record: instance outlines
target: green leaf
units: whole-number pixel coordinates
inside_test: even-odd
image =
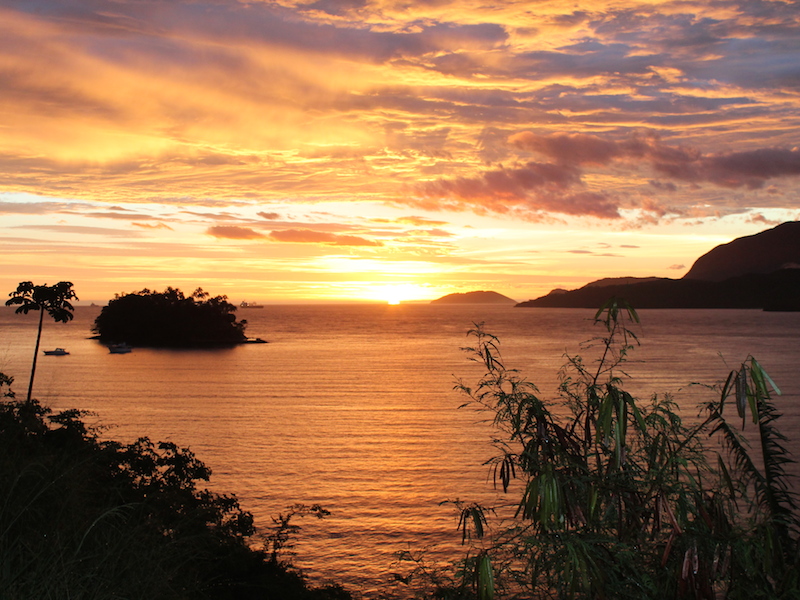
[[[737,412],[740,418],[744,419],[747,401],[747,390],[746,369],[743,365],[737,373],[735,384],[735,389]]]
[[[738,371],[732,370],[729,374],[727,379],[722,389],[720,400],[721,406],[727,397],[730,393],[732,385],[735,385],[736,379],[738,375]]]
[[[476,580],[478,600],[493,600],[495,596],[495,587],[493,570],[490,557],[484,552],[479,556],[476,571]]]
[[[732,500],[735,499],[735,490],[733,482],[729,472],[725,463],[721,455],[718,452],[717,456],[718,460],[718,465],[721,479],[728,489],[730,493],[730,497]]]
[[[754,357],[751,357],[751,370],[758,373],[760,377],[761,377],[768,382],[770,386],[777,395],[781,395],[782,393],[771,377],[769,375],[758,362]]]

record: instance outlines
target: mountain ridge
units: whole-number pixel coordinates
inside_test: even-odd
[[[649,277],[642,278],[626,277],[600,279],[575,290],[553,290],[545,296],[519,303],[517,307],[597,308],[612,296],[623,297],[636,308],[741,308],[771,310],[800,310],[800,222],[794,221],[784,223],[773,228],[720,245],[698,258],[684,277],[680,279]]]

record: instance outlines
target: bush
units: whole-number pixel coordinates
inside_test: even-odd
[[[800,597],[797,506],[783,467],[791,461],[775,424],[779,416],[771,402],[769,388],[778,389],[752,356],[732,372],[717,398],[704,405],[702,423],[686,426],[669,396],[655,396],[643,403],[624,390],[623,364],[638,340],[626,323],[639,320],[637,314],[623,303],[611,300],[594,318],[605,332],[594,341],[601,351],[597,363],[586,364],[580,357],[570,357],[561,375],[560,398],[556,405],[540,400],[536,387],[501,361],[497,339],[478,326],[471,333],[476,343],[469,351],[487,370],[475,388],[459,383],[470,403],[492,414],[498,434],[495,444],[501,453],[490,463],[495,483],[508,492],[518,490],[513,521],[488,535],[488,507],[460,505],[462,537],[473,540],[460,590],[452,590],[451,598],[467,590],[482,600],[505,594],[527,598],[660,600],[674,598],[788,599]],[[755,460],[740,432],[724,415],[733,395],[739,419],[751,418],[763,459]]]
[[[234,496],[219,495],[197,487],[197,482],[207,480],[211,471],[188,450],[171,443],[154,443],[144,437],[130,444],[102,440],[83,422],[80,411],[70,410],[55,414],[35,401],[16,401],[6,387],[12,381],[0,373],[0,385],[6,398],[0,405],[0,597],[6,600],[75,598],[89,600],[133,599],[240,600],[270,599],[347,600],[350,596],[337,585],[311,590],[300,575],[266,549],[250,548],[255,530],[251,514],[242,510]]]
[[[236,307],[227,301],[227,296],[211,297],[199,287],[187,298],[180,290],[169,287],[161,293],[145,289],[137,292],[115,296],[95,320],[94,330],[103,343],[125,343],[142,346],[167,347],[190,347],[238,344],[245,341],[246,320],[237,321],[234,314]]]

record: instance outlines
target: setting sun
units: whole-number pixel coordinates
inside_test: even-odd
[[[372,287],[369,293],[370,299],[387,302],[390,305],[397,305],[403,302],[425,300],[429,299],[431,295],[431,291],[419,285],[411,284],[389,284],[387,285],[377,285]]]

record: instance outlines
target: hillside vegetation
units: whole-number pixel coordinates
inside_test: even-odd
[[[509,496],[493,508],[457,500],[462,538],[471,548],[450,592],[473,591],[479,599],[516,598],[551,600],[715,600],[794,600],[800,597],[800,558],[798,502],[785,467],[792,461],[777,425],[780,416],[770,396],[781,392],[752,355],[733,369],[722,388],[710,389],[699,423],[685,423],[673,398],[665,394],[638,399],[625,389],[628,356],[638,343],[633,327],[640,318],[624,301],[610,299],[594,318],[600,332],[585,348],[596,348],[596,360],[570,355],[560,374],[561,387],[555,400],[544,399],[534,385],[515,370],[506,366],[499,352],[499,340],[478,326],[472,331],[474,346],[465,350],[486,370],[478,382],[458,386],[471,404],[486,413],[496,428],[492,437],[498,454],[491,461],[491,480]],[[751,452],[744,433],[759,449]],[[494,515],[509,515],[503,522]]]
[[[57,599],[110,600],[348,600],[351,596],[338,586],[311,589],[298,573],[280,559],[279,550],[294,527],[286,523],[259,545],[251,514],[241,509],[235,496],[216,494],[197,486],[210,477],[210,470],[188,450],[167,442],[155,443],[144,437],[131,444],[100,440],[75,409],[55,414],[35,400],[17,402],[8,388],[12,380],[0,372],[0,506],[0,598],[7,600]]]

